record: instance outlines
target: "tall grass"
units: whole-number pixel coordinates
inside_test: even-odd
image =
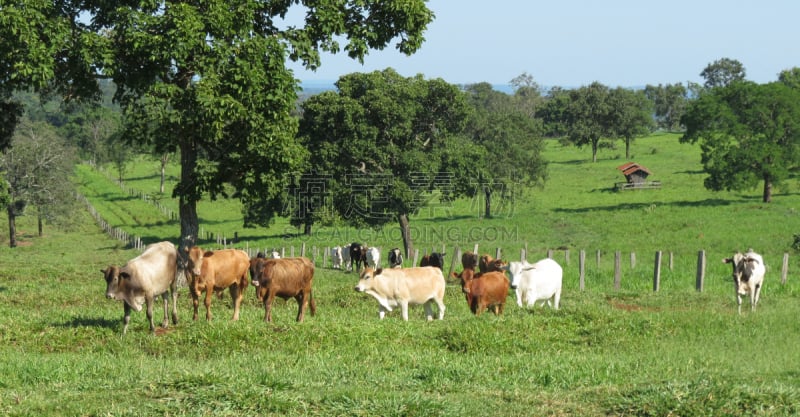
[[[683,154],[697,151],[677,144],[673,135],[637,141],[637,159],[665,184],[662,190],[616,194],[606,190],[622,177],[613,169],[623,162],[611,156],[591,165],[585,152],[550,144],[551,180],[507,218],[481,219],[461,211],[472,203],[454,203],[452,216],[414,217],[414,224],[459,228],[503,226],[520,229],[517,237],[479,241],[483,250],[500,246],[509,258],[527,244],[531,259],[561,245],[571,250],[569,263],[562,248],[553,254],[566,270],[561,310],[517,308],[510,296],[504,316],[472,316],[457,285],[447,285],[445,320],[426,323],[421,308],[413,308],[407,323],[395,311],[379,322],[376,301],[353,290],[356,275],[319,267],[314,280],[319,314],[295,324],[296,303],[278,301],[273,312],[274,324],[263,323],[264,311],[249,288],[238,323],[231,321],[231,298],[213,299],[214,322],[191,322],[191,303],[186,288],[180,289],[180,324],[150,334],[144,313],[134,313],[127,335],[121,335],[122,305],[104,298],[105,284],[99,270],[111,263],[122,263],[138,254],[101,233],[88,215],[83,215],[80,230],[68,233],[47,229],[44,237],[33,236],[34,218],[20,218],[20,247],[0,249],[0,414],[15,416],[138,415],[206,416],[287,415],[477,416],[482,415],[674,415],[791,416],[800,413],[800,356],[793,354],[800,333],[796,253],[786,287],[777,282],[778,256],[788,249],[798,196],[789,187],[766,206],[746,193],[710,193],[702,189],[696,160]],[[161,220],[153,206],[126,198],[89,170],[79,170],[81,190],[106,217],[115,217],[121,227],[155,240],[176,239],[179,225]],[[770,266],[759,311],[737,315],[728,270],[715,258],[748,245],[763,251]],[[237,228],[235,203],[203,202],[200,215],[206,227]],[[279,247],[303,243],[302,236],[286,237],[272,229],[240,230],[241,245]],[[675,252],[674,269],[664,267],[660,292],[652,292],[652,255],[656,249]],[[708,278],[703,292],[694,291],[696,255],[701,248],[709,253]],[[322,230],[305,242],[320,246],[353,240],[342,231]],[[152,194],[157,177],[137,172],[127,185]],[[577,254],[587,250],[586,291],[578,291]],[[613,252],[623,252],[621,290],[613,290]],[[471,246],[476,242],[444,242],[419,239],[420,247]],[[629,252],[637,252],[636,266],[630,266]],[[601,250],[601,265],[595,264],[595,250]]]

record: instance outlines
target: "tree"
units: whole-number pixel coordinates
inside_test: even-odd
[[[800,89],[800,68],[794,67],[790,69],[784,70],[779,73],[778,80],[788,86],[795,89]]]
[[[674,131],[680,129],[680,118],[684,113],[689,100],[688,95],[689,91],[682,83],[655,86],[651,85],[647,85],[644,90],[644,94],[653,104],[654,116],[658,127],[670,131]]]
[[[355,73],[341,77],[336,84],[338,92],[328,92],[309,98],[303,105],[304,116],[300,126],[300,136],[311,153],[310,166],[316,170],[307,175],[325,177],[334,208],[343,219],[353,225],[377,227],[397,221],[407,255],[414,250],[408,216],[429,204],[434,192],[449,188],[454,180],[441,170],[442,154],[450,137],[463,131],[470,110],[464,95],[458,88],[439,79],[426,80],[420,75],[404,78],[392,69],[365,74]]]
[[[9,203],[5,206],[8,215],[10,247],[17,247],[15,218],[22,214],[27,206],[32,205],[36,207],[39,218],[39,233],[41,234],[43,221],[48,220],[53,221],[70,216],[75,199],[71,192],[72,187],[69,181],[75,163],[74,152],[57,136],[50,126],[42,122],[35,122],[21,125],[13,139],[10,149],[6,151],[3,160],[3,167],[8,184]]]
[[[531,75],[525,72],[509,81],[514,88],[514,97],[517,106],[523,113],[532,118],[536,117],[536,112],[543,100],[541,92],[541,88]]]
[[[699,75],[705,79],[704,87],[708,88],[723,87],[728,85],[736,81],[741,81],[745,79],[746,73],[744,66],[738,60],[727,58],[722,58],[707,65]]]
[[[771,202],[773,187],[789,176],[792,169],[797,168],[800,161],[800,92],[779,82],[760,85],[750,82],[742,81],[714,89],[691,102],[682,120],[687,129],[681,141],[690,143],[701,142],[702,160],[705,170],[709,175],[704,182],[706,188],[713,190],[741,190],[753,187],[763,180],[762,202]]]
[[[596,163],[599,144],[602,137],[610,137],[614,135],[611,126],[611,115],[612,109],[609,102],[609,88],[599,82],[595,82],[590,85],[569,91],[570,100],[565,112],[565,117],[567,124],[567,140],[579,147],[590,145],[592,149],[592,161]]]
[[[320,66],[320,52],[346,52],[350,57],[362,61],[370,49],[381,49],[397,39],[396,47],[401,53],[412,54],[422,45],[424,32],[433,15],[422,0],[407,0],[400,2],[339,0],[265,2],[253,0],[243,0],[232,6],[229,1],[209,0],[109,3],[103,0],[88,0],[85,7],[92,15],[90,28],[95,32],[108,34],[108,54],[113,57],[102,69],[118,86],[116,98],[124,108],[128,123],[127,134],[130,141],[153,146],[157,153],[180,151],[180,179],[173,193],[179,200],[182,248],[194,244],[198,233],[197,201],[206,194],[212,198],[235,196],[243,202],[245,226],[267,225],[283,207],[283,196],[292,183],[292,173],[301,170],[307,157],[305,150],[295,139],[297,121],[291,115],[297,96],[297,81],[286,67],[286,58],[297,61],[312,69]],[[283,20],[290,8],[298,8],[306,15],[302,25],[287,25]]]
[[[570,98],[569,91],[559,87],[554,87],[549,90],[542,105],[537,113],[537,118],[542,120],[545,137],[561,137],[567,135],[568,113]]]
[[[520,107],[517,95],[512,97],[492,89],[491,85],[487,83],[469,85],[466,90],[474,110],[466,131],[470,142],[459,142],[455,147],[473,148],[474,152],[447,151],[445,165],[448,171],[466,170],[469,174],[455,176],[470,182],[462,185],[462,194],[473,198],[482,194],[484,201],[484,216],[490,218],[493,214],[493,196],[499,196],[500,203],[507,203],[510,207],[515,196],[531,186],[542,185],[546,178],[547,163],[542,156],[543,146],[541,121],[532,117],[526,106]],[[458,156],[466,154],[466,161]]]
[[[630,159],[630,147],[633,140],[637,137],[649,134],[654,124],[652,116],[652,103],[648,100],[643,91],[636,91],[619,87],[610,91],[608,97],[610,109],[610,115],[609,128],[611,132],[611,136],[622,138],[625,143],[626,155],[626,159]]]

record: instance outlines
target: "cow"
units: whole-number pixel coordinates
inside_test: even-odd
[[[442,271],[444,264],[444,259],[445,253],[440,253],[434,252],[430,254],[423,256],[420,262],[420,267],[432,266],[438,268]]]
[[[479,271],[482,273],[497,271],[503,271],[507,263],[500,259],[495,259],[491,256],[487,254],[480,256],[479,263]]]
[[[402,251],[398,248],[393,248],[389,253],[389,258],[390,268],[398,268],[402,267],[403,260]]]
[[[343,260],[342,247],[337,246],[330,249],[330,254],[332,261],[332,269],[342,269]]]
[[[350,250],[351,244],[348,244],[342,247],[342,255],[343,269],[347,271],[351,271],[352,269],[352,263],[350,255]]]
[[[738,305],[738,313],[741,314],[742,296],[749,294],[751,311],[755,311],[759,299],[765,273],[765,267],[762,256],[751,249],[743,254],[737,251],[731,258],[724,258],[722,263],[728,263],[732,265],[732,274]]]
[[[250,259],[247,253],[241,250],[233,249],[227,249],[212,251],[206,251],[197,246],[185,249],[187,256],[187,268],[190,278],[190,291],[193,303],[193,320],[198,320],[198,310],[200,294],[205,291],[204,303],[206,310],[206,321],[212,320],[211,305],[212,296],[214,292],[220,293],[228,288],[234,305],[233,321],[238,320],[242,299],[248,284],[248,272],[250,265]]]
[[[382,320],[389,311],[400,305],[403,320],[408,321],[408,305],[424,305],[427,320],[433,320],[432,303],[436,303],[438,307],[438,319],[443,320],[445,309],[444,301],[445,287],[445,280],[441,269],[433,267],[418,267],[394,269],[374,269],[367,267],[361,272],[359,281],[354,291],[363,292],[375,298],[379,304],[379,316]]]
[[[316,312],[316,305],[313,296],[313,280],[315,268],[313,263],[310,259],[302,257],[294,258],[272,259],[258,259],[254,260],[252,283],[256,288],[256,296],[258,300],[264,303],[265,311],[264,322],[272,322],[271,310],[273,302],[276,296],[285,300],[289,298],[295,298],[298,303],[298,309],[297,322],[302,322],[308,305],[313,316]]]
[[[452,276],[460,279],[462,287],[462,291],[465,295],[469,307],[473,314],[477,316],[488,308],[496,315],[502,314],[508,294],[510,284],[504,272],[495,271],[486,273],[475,274],[474,269],[467,268],[457,275],[453,272]]]
[[[274,249],[270,251],[270,258],[275,259],[279,259],[281,258],[281,254],[275,249]]]
[[[511,262],[502,268],[511,274],[511,288],[516,290],[516,298],[518,306],[533,307],[537,301],[542,301],[543,306],[545,302],[557,310],[560,302],[563,270],[560,265],[549,257],[531,264],[526,261],[518,262]]]
[[[374,247],[369,247],[371,248],[367,248],[366,253],[365,265],[373,268],[374,269],[380,267],[380,252],[378,248]]]
[[[166,241],[148,245],[142,254],[130,260],[122,267],[111,265],[101,271],[107,284],[106,295],[107,299],[122,300],[124,305],[123,333],[127,333],[131,310],[142,311],[142,303],[146,303],[146,312],[151,332],[155,332],[155,327],[153,315],[153,305],[156,297],[161,296],[164,304],[164,318],[161,326],[166,329],[169,323],[168,316],[168,304],[167,293],[170,293],[172,300],[172,322],[176,325],[178,321],[177,306],[177,278],[178,274],[177,263],[177,249],[171,242]]]
[[[462,268],[465,269],[473,269],[473,273],[476,267],[477,269],[478,263],[478,255],[472,252],[468,251],[463,254],[461,258]]]
[[[350,244],[350,257],[353,267],[356,272],[360,272],[360,271],[366,260],[366,254],[367,246],[355,242]]]

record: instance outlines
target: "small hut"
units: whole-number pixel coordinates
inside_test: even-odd
[[[627,182],[615,184],[618,190],[636,189],[657,188],[661,188],[661,183],[657,181],[647,181],[647,177],[653,173],[645,167],[634,162],[629,162],[616,168],[626,177]]]

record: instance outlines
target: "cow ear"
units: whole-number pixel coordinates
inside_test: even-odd
[[[382,272],[382,268],[378,268],[377,271],[376,269],[374,275],[380,275]]]
[[[726,263],[731,263],[732,261],[732,259],[730,258],[723,258],[722,262],[728,264]]]
[[[126,279],[130,279],[131,277],[129,273],[125,272],[120,272],[119,275],[120,278]]]

